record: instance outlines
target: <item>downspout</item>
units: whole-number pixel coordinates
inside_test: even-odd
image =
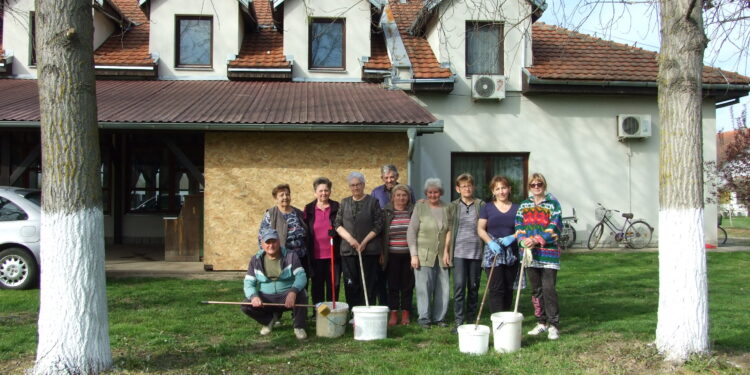
[[[409,128],[406,133],[407,133],[408,139],[407,167],[408,181],[409,186],[414,186],[414,178],[412,173],[413,167],[413,161],[412,159],[414,151],[414,147],[415,138],[417,134],[417,128]]]

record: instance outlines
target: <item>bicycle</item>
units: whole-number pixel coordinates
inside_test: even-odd
[[[718,226],[717,237],[717,242],[722,245],[726,244],[726,243],[728,239],[728,235],[725,229],[721,226],[722,220],[722,216],[718,216],[718,221],[717,228]]]
[[[622,216],[625,220],[619,229],[616,223],[612,219],[613,212],[621,213],[619,211],[605,208],[602,204],[597,203],[598,206],[595,211],[596,217],[599,222],[593,228],[589,236],[587,244],[588,249],[594,249],[598,244],[603,234],[605,224],[615,235],[615,239],[618,243],[625,240],[628,246],[634,249],[640,249],[646,247],[650,243],[654,228],[644,220],[640,219],[631,222],[633,215],[632,213],[622,213]]]
[[[577,223],[577,218],[575,208],[573,208],[573,215],[568,217],[562,217],[562,227],[561,234],[559,238],[559,244],[560,250],[565,250],[571,248],[575,244],[576,238],[576,229],[572,226],[571,222]]]

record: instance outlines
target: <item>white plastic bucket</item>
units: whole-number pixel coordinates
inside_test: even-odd
[[[490,326],[483,325],[466,324],[458,326],[457,330],[459,338],[459,352],[477,355],[485,354],[488,350],[490,330]]]
[[[332,302],[324,302],[322,303],[330,308],[330,312],[327,316],[323,316],[316,310],[316,335],[319,337],[323,337],[334,338],[342,336],[344,334],[347,323],[349,308],[348,303],[336,302],[336,307],[334,310]]]
[[[516,351],[520,348],[521,342],[521,336],[523,316],[521,313],[513,312],[499,312],[491,315],[491,319],[492,323],[494,340],[494,348],[497,352],[504,353],[511,353]]]
[[[374,340],[386,338],[387,330],[387,321],[389,309],[387,306],[354,306],[352,310],[354,317],[354,339],[362,341]]]

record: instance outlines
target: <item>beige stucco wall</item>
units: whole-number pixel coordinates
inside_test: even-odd
[[[106,16],[99,11],[93,10],[94,28],[94,39],[93,46],[94,50],[100,47],[109,37],[115,30],[115,24]]]
[[[331,81],[342,80],[357,81],[361,80],[361,57],[370,55],[370,5],[369,1],[347,0],[327,0],[305,1],[294,0],[284,2],[284,55],[294,57],[294,76],[296,80],[312,80]],[[345,18],[345,59],[346,67],[345,71],[308,71],[309,21],[311,17],[322,18]]]
[[[381,184],[379,168],[384,164],[395,164],[401,172],[401,180],[406,181],[408,139],[405,133],[291,133],[207,133],[205,143],[205,170],[204,263],[212,265],[214,270],[239,270],[246,269],[250,256],[258,251],[257,236],[260,221],[266,209],[275,204],[270,192],[276,184],[289,183],[292,193],[292,205],[301,209],[314,198],[311,181],[320,176],[328,177],[333,183],[333,199],[339,201],[350,194],[345,177],[352,171],[358,171],[366,175],[366,192]]]
[[[30,59],[31,45],[29,28],[30,22],[30,12],[34,10],[34,0],[8,0],[4,8],[3,27],[3,48],[7,54],[13,54],[13,74],[20,78],[36,78],[36,67],[29,67]]]
[[[530,173],[541,172],[546,176],[552,193],[561,201],[564,216],[570,215],[573,207],[577,212],[580,221],[574,225],[578,231],[578,242],[586,241],[594,223],[594,211],[598,201],[609,208],[633,212],[636,218],[643,218],[656,227],[655,237],[658,236],[660,123],[656,96],[541,95],[534,96],[512,95],[501,101],[472,101],[470,97],[451,95],[422,94],[419,98],[436,117],[445,121],[444,132],[417,137],[413,181],[422,181],[428,177],[437,177],[450,182],[451,152],[529,152],[528,167]],[[652,121],[652,134],[649,138],[621,142],[617,140],[616,116],[623,114],[650,114]],[[715,110],[712,101],[706,100],[703,109],[703,149],[705,161],[715,160]],[[708,202],[705,209],[705,230],[707,242],[716,243],[716,205]]]
[[[202,0],[182,0],[178,1],[152,0],[151,5],[150,28],[150,52],[159,54],[159,74],[161,79],[227,79],[227,57],[236,55],[239,51],[240,10],[238,1],[217,1],[209,2]],[[175,68],[175,61],[175,23],[177,16],[196,16],[200,15],[213,17],[213,35],[212,68]]]
[[[466,75],[465,55],[466,21],[495,21],[504,23],[504,74],[507,78],[506,91],[520,91],[522,87],[522,74],[521,69],[526,58],[527,38],[530,21],[528,15],[531,9],[527,0],[515,0],[499,2],[480,2],[464,0],[444,1],[439,7],[438,11],[428,25],[426,36],[431,47],[438,61],[442,63],[450,63],[453,70],[457,75],[452,95],[466,95],[471,96],[471,82],[470,77]]]

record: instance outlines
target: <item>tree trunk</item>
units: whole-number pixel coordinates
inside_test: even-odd
[[[659,297],[656,345],[667,360],[682,362],[694,353],[705,353],[709,350],[707,280],[703,218],[702,131],[702,77],[703,55],[707,42],[703,29],[701,0],[660,0],[661,30],[661,46],[659,58],[658,95],[661,141],[660,145],[659,276]]]
[[[96,374],[111,367],[112,359],[109,345],[104,255],[103,215],[101,205],[100,163],[93,61],[93,20],[90,0],[36,0],[36,37],[43,162],[43,202],[42,209],[40,303],[37,355],[34,374]]]

